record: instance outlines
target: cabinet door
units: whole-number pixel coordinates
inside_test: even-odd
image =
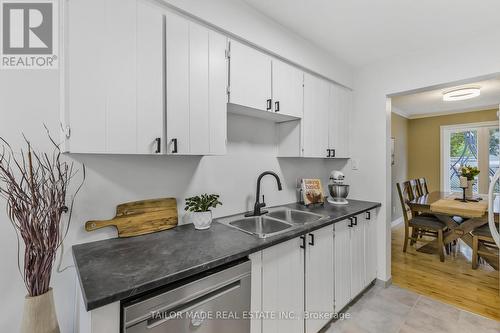
[[[183,18],[170,13],[166,15],[166,31],[165,35],[166,51],[166,115],[167,153],[189,154],[190,150],[189,121],[189,90],[190,86],[189,79],[189,22]]]
[[[335,290],[335,311],[338,312],[344,308],[349,302],[351,298],[351,263],[350,240],[350,222],[347,220],[335,223],[334,254],[335,262],[334,260]]]
[[[137,48],[136,41],[136,0],[106,0],[106,28],[104,32],[108,42],[106,46],[106,68],[103,77],[106,82],[106,138],[107,152],[120,153],[136,152],[136,121],[137,117],[136,110],[137,103],[136,86],[136,52]]]
[[[209,128],[210,124],[209,117],[209,68],[208,64],[209,54],[209,31],[204,27],[193,23],[189,23],[189,118],[189,141],[190,145],[189,154],[202,155],[209,152],[210,146],[210,142],[209,138],[210,134]],[[175,110],[170,111],[175,112]]]
[[[137,153],[142,154],[151,154],[158,153],[157,139],[160,139],[160,152],[164,151],[161,146],[163,138],[164,127],[163,80],[162,64],[163,60],[163,23],[162,14],[154,5],[144,1],[138,1],[137,4]]]
[[[350,252],[351,250],[351,298],[355,297],[364,289],[365,285],[365,262],[364,258],[365,254],[364,241],[365,241],[364,232],[364,228],[365,224],[362,216],[354,216],[355,225],[351,229]]]
[[[331,225],[315,231],[307,235],[308,244],[306,252],[305,287],[305,309],[307,312],[330,313],[334,311],[334,253],[333,226]],[[306,333],[317,333],[329,320],[327,319],[306,319]]]
[[[173,14],[167,14],[166,19],[166,76],[167,154],[192,155],[225,154],[226,128],[226,61],[225,57],[226,45],[226,38],[200,25]]]
[[[272,247],[262,251],[262,311],[277,312],[289,312],[293,313],[297,316],[301,316],[304,309],[304,250],[300,248],[302,242],[299,237]],[[285,333],[303,333],[304,327],[304,323],[303,319],[295,319],[278,318],[274,319],[264,319],[262,323],[262,332]]]
[[[72,42],[68,46],[68,115],[64,122],[72,129],[67,148],[71,153],[110,153],[141,154],[156,153],[156,138],[162,138],[163,132],[162,14],[158,8],[144,1],[128,0],[83,1],[75,0],[68,7],[68,35]],[[88,24],[88,17],[92,17],[92,25]]]
[[[318,157],[322,158],[327,157],[328,139],[328,114],[330,95],[330,85],[328,82],[305,73],[304,78],[304,113],[302,121],[303,131],[303,157]]]
[[[105,46],[108,42],[106,36],[103,32],[106,26],[106,19],[105,2],[101,0],[81,0],[72,2],[68,7],[68,37],[72,42],[67,51],[68,78],[67,83],[68,111],[63,121],[72,131],[66,147],[68,151],[78,153],[106,153],[106,81],[102,79],[106,69]],[[92,24],[88,24],[88,17],[92,17]]]
[[[262,110],[270,110],[267,100],[271,100],[271,59],[266,55],[252,48],[235,41],[231,41],[230,48],[230,89],[229,102],[235,104]]]
[[[335,157],[346,158],[350,156],[349,149],[349,119],[352,106],[352,92],[344,88],[332,84],[330,88],[329,131],[329,148],[335,150]]]
[[[273,111],[292,116],[301,117],[303,116],[303,84],[304,76],[303,72],[279,60],[272,60],[272,87]]]
[[[225,54],[227,47],[227,38],[211,30],[209,34],[209,122],[210,148],[209,153],[212,155],[222,155],[226,153],[227,125],[227,86],[228,82],[227,71],[227,63]]]
[[[367,285],[373,281],[376,277],[377,273],[377,259],[376,252],[377,254],[376,241],[376,218],[375,211],[370,211],[363,214],[365,229],[364,238],[365,236],[365,285]]]

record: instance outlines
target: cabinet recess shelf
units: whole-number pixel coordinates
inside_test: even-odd
[[[228,113],[241,115],[251,117],[258,118],[271,121],[278,123],[296,120],[300,120],[302,118],[294,116],[282,114],[278,112],[266,111],[252,108],[232,103],[228,103],[227,109]]]

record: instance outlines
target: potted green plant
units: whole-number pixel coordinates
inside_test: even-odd
[[[479,175],[480,171],[477,167],[473,166],[465,165],[466,166],[462,166],[460,170],[461,176],[466,178],[467,180],[467,187],[465,190],[465,196],[470,199],[473,195],[473,187],[475,182],[475,178]]]
[[[212,213],[210,209],[223,204],[219,200],[220,195],[214,194],[202,194],[202,195],[186,198],[186,202],[185,211],[187,211],[189,219],[194,225],[196,230],[202,230],[210,228],[212,221]]]
[[[14,228],[19,242],[24,241],[24,255],[20,255],[21,247],[17,247],[18,261],[24,266],[19,270],[27,290],[27,295],[24,301],[24,309],[21,326],[21,333],[56,333],[60,331],[57,319],[52,289],[50,283],[57,252],[62,245],[69,228],[74,197],[81,187],[85,178],[85,167],[83,167],[83,179],[72,198],[67,203],[68,191],[71,181],[77,172],[71,163],[64,161],[58,145],[48,136],[55,148],[51,154],[39,152],[33,150],[29,141],[25,139],[26,147],[19,152],[15,151],[4,139],[0,137],[0,196],[6,200],[8,216]]]

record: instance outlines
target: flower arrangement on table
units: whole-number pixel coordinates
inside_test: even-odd
[[[470,181],[474,180],[477,175],[479,175],[480,171],[477,167],[473,166],[465,165],[466,166],[462,166],[460,170],[461,176],[467,178],[468,181]]]

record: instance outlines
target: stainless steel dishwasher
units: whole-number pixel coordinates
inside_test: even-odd
[[[250,311],[250,292],[251,284],[250,273],[251,269],[250,262],[247,260],[222,269],[170,289],[153,296],[147,296],[122,304],[122,332],[129,333],[147,332],[152,333],[182,333],[186,332],[207,333],[241,333],[250,332],[250,320],[244,315]]]

